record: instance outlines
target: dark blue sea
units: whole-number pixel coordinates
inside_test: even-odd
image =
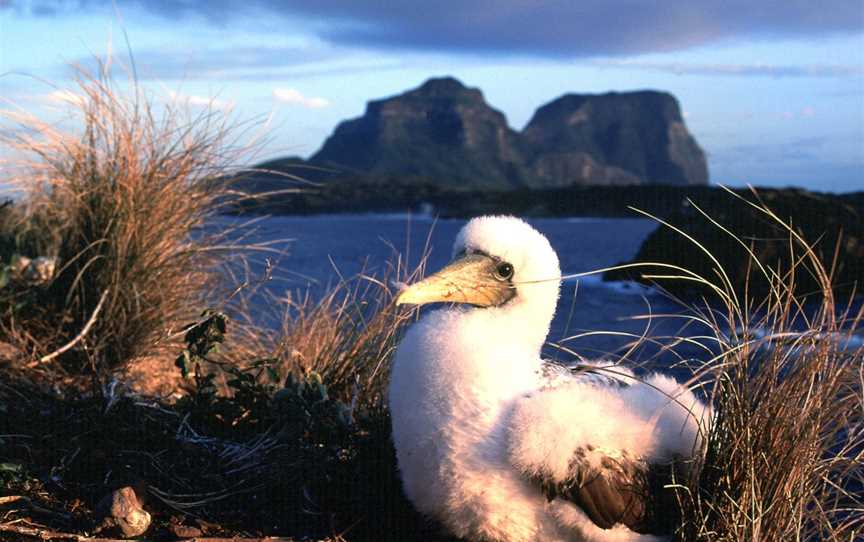
[[[262,285],[273,296],[253,295],[253,313],[259,317],[259,323],[276,325],[284,309],[273,298],[309,296],[313,299],[319,298],[342,280],[361,282],[360,275],[382,278],[398,260],[404,268],[413,269],[427,252],[427,272],[434,272],[449,262],[454,238],[466,221],[462,219],[436,219],[425,215],[372,214],[367,215],[280,216],[257,218],[254,225],[241,229],[247,233],[244,242],[268,243],[272,253],[250,255],[252,281],[264,274],[265,257],[274,263],[272,278]],[[632,365],[647,365],[668,370],[682,359],[707,360],[712,354],[693,343],[678,341],[673,351],[662,348],[678,337],[694,338],[709,348],[716,348],[712,331],[686,317],[693,311],[654,289],[627,282],[605,282],[598,273],[564,281],[556,315],[544,355],[568,363],[578,361],[579,357],[617,359],[626,352],[626,362]],[[547,236],[558,255],[564,275],[595,271],[632,259],[643,241],[658,225],[653,220],[609,218],[547,218],[528,220],[532,225]],[[246,222],[248,218],[220,217],[211,225],[216,231]],[[646,338],[635,351],[629,352],[629,347],[642,335]],[[858,348],[864,340],[859,334],[847,347]],[[690,376],[689,371],[673,370],[680,377]],[[715,314],[722,319],[721,310]]]
[[[465,219],[435,219],[425,215],[370,215],[282,216],[264,218],[255,224],[255,233],[248,241],[276,242],[271,248],[284,251],[282,256],[266,256],[279,262],[266,286],[277,297],[289,292],[295,298],[308,292],[313,297],[319,297],[332,285],[360,274],[382,276],[398,257],[410,269],[417,264],[424,253],[428,252],[427,270],[432,272],[444,266],[450,259],[452,242]],[[568,352],[550,346],[544,355],[568,362],[584,357],[613,356],[623,353],[637,336],[701,335],[706,329],[691,328],[681,331],[682,319],[660,316],[684,312],[683,308],[655,290],[632,283],[605,283],[596,274],[565,281],[549,340],[572,351]],[[642,242],[657,226],[654,221],[642,219],[578,218],[530,219],[531,224],[547,236],[558,254],[563,274],[583,273],[608,267],[633,258]],[[647,343],[628,358],[633,363],[645,363],[658,348]],[[695,348],[678,346],[682,356],[704,356],[705,352]],[[215,226],[222,227],[245,220],[223,216]],[[263,254],[253,258],[253,273],[263,271]],[[662,364],[674,363],[675,357],[666,355]]]

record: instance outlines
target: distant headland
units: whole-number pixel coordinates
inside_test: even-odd
[[[467,87],[453,77],[433,78],[416,88],[393,97],[370,101],[363,116],[341,122],[319,150],[307,160],[291,156],[256,165],[257,172],[247,176],[246,189],[259,193],[284,187],[279,175],[285,173],[319,182],[361,185],[434,187],[442,191],[500,191],[588,186],[658,185],[695,186],[708,184],[708,170],[704,152],[686,128],[677,99],[667,92],[645,91],[597,94],[566,94],[538,108],[523,131],[512,130],[503,114],[487,104],[480,89]]]
[[[287,214],[430,211],[437,215],[466,217],[484,213],[511,213],[526,216],[633,216],[632,206],[663,216],[676,212],[687,198],[717,197],[709,183],[705,154],[687,129],[676,97],[662,91],[611,92],[602,94],[567,94],[539,107],[523,131],[512,130],[503,114],[487,104],[480,89],[468,87],[453,77],[432,78],[416,88],[396,96],[370,101],[361,117],[340,122],[323,146],[307,160],[291,157],[268,161],[238,175],[236,187],[257,195],[237,202],[230,211]],[[291,194],[277,193],[292,186],[286,178],[300,178],[314,182]],[[861,198],[859,193],[843,201],[844,206]]]

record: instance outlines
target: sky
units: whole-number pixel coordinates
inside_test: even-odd
[[[34,1],[0,0],[0,112],[23,108],[49,120],[62,115],[74,87],[70,65],[94,66],[94,58],[111,56],[118,77],[126,77],[133,63],[138,82],[156,100],[179,101],[193,108],[216,107],[240,122],[253,122],[261,142],[255,160],[314,153],[340,121],[362,115],[368,100],[399,94],[434,76],[451,75],[483,91],[488,103],[505,114],[513,129],[522,129],[536,108],[568,92],[585,93],[654,89],[672,92],[679,100],[689,129],[707,154],[712,183],[731,185],[790,186],[837,192],[864,190],[864,1],[798,0],[441,0],[433,2],[338,0],[211,0],[106,0]]]

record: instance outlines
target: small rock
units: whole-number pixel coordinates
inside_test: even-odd
[[[56,269],[57,262],[55,258],[41,256],[34,259],[24,256],[19,255],[14,257],[9,267],[13,281],[35,284],[44,284],[49,282],[54,276]]]
[[[151,516],[142,506],[137,494],[132,487],[128,486],[115,490],[101,499],[96,508],[97,517],[101,519],[100,530],[116,526],[120,529],[124,537],[129,538],[140,536],[149,528],[151,521]]]
[[[26,273],[26,278],[37,283],[47,283],[54,277],[56,266],[56,259],[47,257],[38,257],[30,263]]]

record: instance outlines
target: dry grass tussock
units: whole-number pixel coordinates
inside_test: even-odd
[[[410,320],[410,312],[395,309],[393,304],[397,292],[394,283],[411,283],[423,276],[425,269],[425,255],[415,267],[408,268],[396,251],[382,273],[373,275],[362,271],[355,277],[343,278],[320,297],[314,299],[307,290],[280,299],[265,293],[267,306],[274,307],[279,324],[274,327],[261,325],[260,300],[253,305],[249,295],[241,297],[229,308],[236,322],[240,324],[232,340],[237,342],[231,353],[234,363],[258,357],[270,359],[278,370],[276,381],[281,382],[290,374],[296,377],[313,374],[328,386],[330,395],[352,405],[376,409],[384,408],[390,358],[398,343],[401,327]]]
[[[788,247],[795,265],[787,269],[773,269],[760,264],[754,242],[738,239],[720,224],[715,224],[751,252],[750,281],[767,281],[771,294],[762,301],[753,300],[746,289],[736,292],[720,261],[716,261],[715,277],[700,277],[685,269],[671,267],[664,277],[700,282],[714,295],[699,305],[690,304],[690,321],[712,331],[701,339],[708,354],[701,363],[688,362],[696,380],[713,405],[715,416],[708,436],[704,459],[691,477],[682,477],[676,491],[682,511],[676,538],[682,541],[718,541],[855,540],[864,533],[864,355],[861,302],[852,296],[840,301],[835,299],[830,272],[819,252],[833,253],[832,248],[810,244],[759,200],[756,191],[749,200],[730,193],[730,205],[745,205],[783,226],[788,233]],[[820,285],[820,290],[796,297],[796,278],[807,272]],[[693,239],[697,248],[713,259],[708,248]]]
[[[215,288],[220,265],[238,248],[226,245],[226,232],[211,235],[201,228],[232,192],[220,179],[250,150],[232,139],[238,131],[224,114],[212,111],[195,113],[184,105],[167,103],[155,108],[137,86],[119,90],[108,77],[108,66],[102,63],[98,74],[78,71],[76,95],[66,106],[74,112],[73,129],[67,132],[26,113],[4,113],[8,134],[2,142],[25,158],[4,165],[5,181],[25,196],[4,218],[0,265],[13,266],[15,256],[48,257],[57,265],[50,279],[36,286],[8,287],[0,294],[0,333],[37,359],[60,349],[60,366],[75,373],[86,367],[111,368],[167,344],[179,325],[199,313],[209,289]]]

